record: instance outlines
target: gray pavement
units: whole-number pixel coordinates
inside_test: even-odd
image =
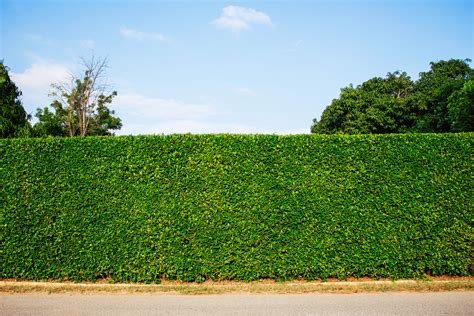
[[[218,295],[194,296],[146,294],[132,295],[95,295],[63,294],[59,295],[31,294],[0,294],[0,315],[157,315],[474,315],[474,292],[442,292],[438,293],[384,293],[362,294],[321,294],[287,295]]]

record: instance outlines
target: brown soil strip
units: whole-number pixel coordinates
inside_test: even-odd
[[[190,295],[235,294],[292,294],[315,293],[358,293],[403,291],[424,292],[433,291],[474,290],[474,277],[444,277],[440,278],[432,278],[425,280],[400,280],[396,281],[384,280],[357,280],[343,281],[331,280],[327,282],[316,281],[312,282],[301,281],[281,282],[266,280],[251,282],[217,281],[207,281],[203,283],[189,283],[163,280],[161,284],[149,284],[151,285],[133,283],[129,284],[112,284],[104,282],[92,283],[74,283],[18,281],[10,280],[0,281],[0,293],[7,294],[29,293],[48,294],[58,294],[62,293],[77,294],[138,294],[142,293]]]

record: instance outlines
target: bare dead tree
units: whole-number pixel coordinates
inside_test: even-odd
[[[107,68],[107,58],[98,58],[93,56],[89,59],[81,58],[81,63],[84,69],[83,75],[77,76],[71,73],[68,83],[60,83],[52,84],[53,91],[50,95],[57,98],[62,107],[59,109],[66,118],[67,129],[69,136],[76,136],[74,135],[87,136],[93,114],[98,105],[99,97],[106,95],[108,86],[105,80],[105,76]]]

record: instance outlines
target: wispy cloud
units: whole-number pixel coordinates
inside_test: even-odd
[[[203,119],[216,114],[216,111],[211,106],[205,105],[188,104],[174,99],[167,99],[144,96],[140,94],[127,94],[121,95],[119,94],[115,99],[113,103],[117,111],[125,114],[131,117],[138,117],[144,120],[183,120]]]
[[[11,77],[12,79],[22,92],[22,99],[27,112],[33,112],[35,108],[40,107],[47,106],[50,101],[48,94],[51,91],[50,84],[61,82],[67,79],[70,73],[70,67],[56,62],[48,61],[42,59],[38,59],[28,68],[21,72],[10,72]]]
[[[112,106],[116,111],[118,116],[123,119],[123,128],[118,133],[119,135],[158,134],[189,133],[199,134],[220,133],[255,133],[263,131],[233,122],[223,122],[224,114],[217,111],[212,105],[191,104],[175,99],[167,99],[131,93],[133,94],[128,94],[118,95],[114,100]]]
[[[120,30],[120,34],[125,38],[140,41],[165,41],[166,37],[162,34],[154,32],[144,32],[132,29],[125,27],[121,27]]]
[[[218,110],[215,106],[204,104],[189,103],[170,98],[162,98],[149,96],[136,93],[120,94],[120,92],[111,105],[112,109],[116,110],[117,114],[123,120],[123,128],[116,134],[123,135],[136,135],[188,133],[199,134],[231,133],[236,134],[279,134],[281,135],[309,133],[309,128],[286,130],[279,130],[263,126],[253,126],[234,121],[231,114]]]
[[[296,52],[300,47],[303,42],[302,40],[298,40],[293,43],[292,44],[289,48],[284,51],[286,52]]]
[[[251,8],[242,7],[238,6],[228,6],[223,9],[220,17],[210,23],[215,26],[222,29],[226,29],[237,33],[241,31],[251,29],[252,25],[263,25],[269,27],[273,26],[271,19],[268,15],[264,13]]]
[[[257,93],[251,89],[243,87],[239,87],[234,89],[235,92],[241,95],[248,96],[257,96]]]
[[[232,117],[227,113],[219,111],[212,105],[187,103],[180,100],[146,96],[146,95],[130,93],[121,95],[120,92],[111,105],[112,109],[116,110],[117,114],[123,120],[123,128],[116,134],[123,135],[168,134],[181,133],[206,134],[224,133],[249,134],[268,134],[277,133],[263,127],[259,127],[251,126],[232,121]]]

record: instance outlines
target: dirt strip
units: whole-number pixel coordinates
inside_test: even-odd
[[[54,294],[58,293],[99,294],[133,294],[145,293],[195,295],[248,293],[261,294],[291,294],[314,293],[355,293],[378,292],[392,292],[407,291],[422,292],[457,291],[474,290],[474,277],[464,277],[460,278],[446,278],[426,280],[399,280],[395,281],[385,280],[344,281],[314,282],[297,281],[287,282],[278,282],[267,280],[253,282],[209,281],[202,283],[189,283],[173,281],[164,281],[160,284],[144,284],[136,283],[126,284],[96,283],[42,282],[6,280],[8,281],[0,281],[0,293],[16,294],[21,293],[41,293]]]

